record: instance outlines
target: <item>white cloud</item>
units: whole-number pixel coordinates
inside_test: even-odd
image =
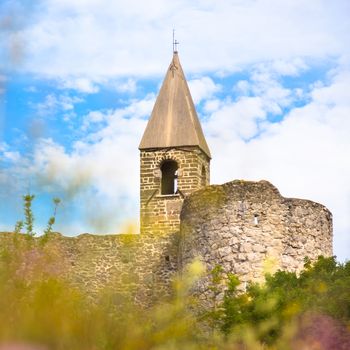
[[[216,138],[219,138],[223,141],[229,141],[234,137],[239,137],[244,139],[248,139],[255,136],[258,131],[258,127],[257,122],[266,118],[267,113],[263,108],[263,100],[259,97],[243,97],[235,102],[229,101],[221,105],[219,109],[212,114],[206,125],[206,128],[209,134]]]
[[[32,104],[33,108],[37,111],[37,114],[41,117],[47,117],[56,113],[60,111],[67,112],[73,112],[75,103],[80,103],[84,101],[82,98],[75,96],[69,96],[64,94],[60,95],[55,94],[51,93],[46,96],[44,101],[36,104]]]
[[[38,92],[38,90],[35,86],[30,86],[26,88],[23,90],[30,93],[34,93]]]
[[[136,80],[131,78],[129,78],[125,81],[120,81],[114,84],[116,91],[123,92],[128,92],[133,93],[136,91],[137,87]]]
[[[251,75],[252,83],[250,87],[251,91],[254,95],[260,96],[264,101],[269,111],[277,114],[281,113],[281,107],[286,107],[290,105],[293,101],[293,91],[282,86],[282,85],[278,80],[281,73],[275,70],[274,63],[270,64],[264,63],[266,64],[259,64],[253,71]]]
[[[98,111],[92,111],[91,113],[90,111],[86,118],[87,121],[91,123],[96,123],[101,122],[105,120],[105,116],[102,112]]]
[[[322,0],[298,1],[291,0],[279,1],[264,0],[250,1],[216,2],[211,4],[198,0],[189,3],[183,0],[172,1],[152,0],[143,3],[135,0],[111,2],[107,0],[71,1],[45,0],[38,10],[28,14],[34,16],[36,21],[28,21],[23,29],[15,33],[24,42],[25,60],[19,68],[25,71],[61,78],[65,76],[75,76],[93,80],[103,77],[115,77],[142,76],[154,74],[162,74],[170,56],[171,32],[173,24],[177,24],[177,36],[180,43],[180,52],[188,72],[200,72],[204,70],[225,71],[239,70],[242,65],[271,60],[275,62],[275,69],[282,74],[295,75],[304,68],[304,59],[339,57],[349,54],[348,35],[350,28],[348,17],[350,6],[347,0],[330,1]],[[76,84],[86,90],[96,89],[85,81],[81,81]]]
[[[123,144],[122,141],[125,141],[127,145],[130,141],[134,143],[134,147],[138,145],[141,139],[143,129],[139,129],[141,125],[145,127],[146,124],[145,117],[150,115],[155,101],[155,96],[151,93],[142,100],[134,100],[129,105],[124,108],[113,111],[106,111],[104,118],[107,123],[107,126],[89,135],[85,139],[85,141],[90,143],[103,142],[103,140],[112,139],[116,137],[119,137],[118,147]]]
[[[1,142],[0,145],[0,152],[5,152],[3,151],[7,148],[7,144],[3,142]]]
[[[94,82],[87,78],[79,77],[81,78],[75,78],[65,79],[61,84],[61,88],[64,89],[73,89],[79,92],[84,93],[90,93],[88,94],[100,92],[99,91],[99,87]]]
[[[319,103],[323,105],[332,106],[349,106],[349,91],[350,71],[343,71],[341,72],[336,72],[336,74],[333,78],[333,84],[326,86],[322,86],[315,88],[311,95],[312,95],[313,99]]]
[[[3,155],[6,161],[7,160],[13,162],[15,162],[19,160],[20,158],[20,153],[16,151],[17,152],[13,152],[9,151],[8,152],[4,152]]]
[[[45,101],[36,105],[36,109],[38,110],[38,114],[43,115],[45,115],[48,111],[50,112],[55,111],[58,104],[58,102],[57,97],[52,94],[50,94],[45,97]]]
[[[215,93],[221,90],[221,86],[217,84],[209,77],[205,76],[198,79],[195,79],[188,81],[188,83],[191,93],[193,99],[195,104],[199,104],[202,100],[211,98]]]
[[[218,110],[222,104],[222,102],[221,100],[216,98],[217,99],[212,99],[206,100],[203,106],[203,111],[207,114],[213,113],[214,112]]]
[[[299,75],[302,71],[305,71],[308,67],[306,64],[302,59],[298,58],[294,58],[294,59],[288,61],[286,60],[277,60],[273,62],[272,63],[272,67],[274,71],[280,75],[285,76],[295,76]]]
[[[293,102],[301,97],[299,91],[286,88],[280,83],[270,70],[272,66],[259,66],[253,67],[249,80],[241,80],[236,83],[233,90],[236,94],[236,101],[230,97],[225,100],[207,100],[204,106],[204,111],[210,115],[207,125],[207,131],[217,138],[222,138],[229,141],[234,137],[238,137],[246,141],[260,134],[268,125],[268,117],[272,115],[283,115],[284,108],[291,106]]]
[[[154,95],[149,95],[143,100],[136,100],[123,109],[103,112],[99,111],[90,112],[84,119],[89,123],[99,123],[103,121],[107,124],[98,131],[90,134],[73,145],[73,150],[69,152],[51,139],[43,139],[36,145],[32,163],[32,169],[41,188],[51,191],[56,190],[62,191],[71,201],[75,199],[84,204],[82,209],[84,216],[85,227],[89,227],[91,231],[103,233],[119,231],[121,226],[127,221],[138,222],[138,190],[139,176],[138,151],[137,147],[146,124],[145,116],[150,114],[154,101]],[[70,228],[71,223],[59,227],[67,234],[77,234],[69,230],[79,227],[78,222]]]
[[[110,114],[111,112],[112,111],[108,111],[107,114],[102,112],[103,111],[92,111],[87,114],[87,115],[83,117],[83,123],[81,127],[82,130],[85,131],[91,126],[96,126],[96,124],[99,124],[105,122],[107,119],[108,114]]]
[[[17,162],[20,158],[20,154],[18,151],[14,151],[10,150],[10,148],[6,143],[2,142],[1,144],[0,142],[0,162],[8,162],[13,163]]]
[[[4,93],[5,91],[5,87],[4,87],[7,80],[7,78],[3,75],[0,74],[0,95]]]
[[[59,104],[61,108],[65,111],[73,110],[74,108],[74,104],[78,103],[83,102],[83,99],[78,97],[62,96],[60,96],[59,100]]]
[[[266,179],[276,185],[284,196],[306,198],[325,204],[334,214],[335,251],[341,260],[348,256],[350,245],[350,221],[349,217],[350,205],[350,160],[349,156],[350,146],[350,90],[345,87],[350,85],[350,71],[336,73],[329,85],[316,87],[311,92],[311,100],[306,106],[291,109],[287,116],[279,123],[265,123],[261,134],[248,142],[244,142],[242,138],[255,134],[258,117],[263,118],[264,104],[258,100],[246,99],[243,111],[239,100],[235,103],[230,102],[215,112],[204,126],[213,157],[211,174],[214,183],[220,183],[237,178],[257,180]]]
[[[234,88],[234,92],[235,91],[240,95],[248,95],[250,93],[251,87],[250,83],[246,80],[241,80],[237,82]]]

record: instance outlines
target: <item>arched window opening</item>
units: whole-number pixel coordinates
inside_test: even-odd
[[[161,194],[164,195],[174,194],[177,192],[178,166],[176,162],[172,160],[168,160],[170,161],[165,161],[161,166],[162,177],[161,180]]]
[[[202,187],[206,186],[206,170],[204,165],[202,166],[201,175],[201,185]]]

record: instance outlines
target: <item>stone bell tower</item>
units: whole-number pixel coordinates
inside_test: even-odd
[[[167,72],[139,147],[140,151],[140,213],[141,233],[156,234],[164,234],[179,231],[181,205],[185,196],[209,184],[210,174],[210,163],[211,155],[202,130],[185,77],[179,59],[177,51],[174,51],[172,60]]]

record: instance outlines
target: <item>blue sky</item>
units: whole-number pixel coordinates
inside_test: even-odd
[[[176,27],[180,58],[212,153],[211,183],[221,183],[235,179],[259,180],[264,179],[272,182],[285,197],[307,198],[324,204],[332,211],[334,219],[334,251],[340,260],[350,259],[350,41],[350,2],[346,0],[247,0],[217,1],[152,0],[145,2],[130,0],[109,1],[105,0],[42,0],[38,1],[2,0],[0,4],[0,230],[10,230],[22,215],[21,195],[29,191],[36,194],[34,205],[37,232],[41,231],[52,211],[51,198],[59,196],[62,200],[58,213],[56,229],[65,234],[126,232],[138,219],[139,172],[138,145],[172,54],[172,28]]]

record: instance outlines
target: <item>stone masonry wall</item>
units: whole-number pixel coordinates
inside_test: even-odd
[[[254,281],[262,281],[266,265],[273,265],[275,269],[281,269],[291,271],[299,271],[303,268],[305,256],[314,261],[319,255],[332,256],[332,215],[323,205],[307,200],[283,198],[276,188],[267,181],[253,182],[242,181],[238,180],[218,186],[210,186],[194,193],[185,199],[181,214],[181,231],[179,257],[180,270],[196,257],[203,261],[208,271],[221,264],[225,271],[237,274],[242,282]],[[208,275],[197,285],[197,290],[204,300],[209,300],[210,293],[207,289]]]
[[[171,291],[171,281],[177,269],[177,256],[178,234],[156,236],[133,234],[135,235],[99,235],[83,234],[76,237],[66,237],[56,233],[50,235],[44,249],[53,257],[54,270],[58,268],[61,274],[65,276],[72,285],[78,288],[89,296],[93,298],[99,293],[105,291],[111,293],[122,300],[126,297],[140,305],[148,306],[159,298],[170,295]],[[13,239],[14,233],[0,233],[0,244],[2,248]],[[23,241],[26,239],[24,235],[20,235]],[[40,238],[35,239],[40,245]]]
[[[189,195],[184,201],[181,213],[181,232],[163,232],[156,235],[152,232],[136,235],[95,235],[85,234],[75,237],[65,237],[59,234],[51,234],[45,247],[51,257],[55,256],[62,272],[73,284],[92,297],[105,290],[121,297],[128,297],[142,305],[150,305],[160,297],[171,295],[171,280],[189,263],[195,258],[199,257],[205,265],[208,272],[217,265],[221,265],[225,271],[237,274],[242,282],[261,281],[264,273],[264,265],[267,261],[276,268],[292,271],[299,271],[303,266],[305,256],[315,260],[319,255],[332,256],[332,214],[321,204],[306,200],[283,198],[276,188],[266,181],[255,182],[235,181],[220,186],[208,186]],[[195,287],[204,302],[212,300],[208,286],[208,275]],[[13,233],[1,233],[0,238],[0,247],[4,246],[14,237]],[[20,235],[24,241],[24,235]]]
[[[141,214],[141,233],[146,233],[161,234],[164,232],[175,232],[179,231],[180,221],[179,219],[182,203],[185,196],[202,187],[209,184],[209,158],[197,147],[182,147],[184,148],[142,151],[140,153],[140,180]],[[173,160],[177,162],[178,166],[178,185],[179,193],[172,195],[161,195],[161,172],[160,167],[165,160]],[[202,179],[202,168],[205,167],[205,180]]]

